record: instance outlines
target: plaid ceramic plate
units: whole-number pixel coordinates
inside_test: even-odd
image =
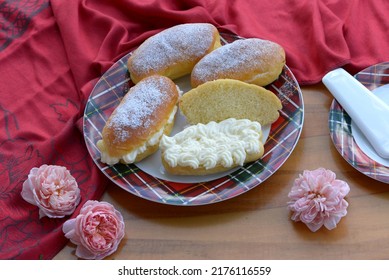
[[[333,100],[330,108],[329,119],[329,125],[331,138],[336,148],[341,155],[349,164],[362,173],[378,181],[389,183],[389,167],[384,161],[374,160],[370,153],[368,156],[368,150],[362,146],[364,140],[360,140],[355,127],[350,117],[343,109],[337,101]],[[378,90],[384,86],[389,84],[389,62],[385,62],[367,68],[355,75],[355,78],[363,84],[370,90],[374,92]]]
[[[304,108],[302,94],[298,84],[293,74],[286,65],[279,78],[267,87],[279,97],[283,105],[279,119],[269,127],[269,135],[265,144],[265,153],[261,159],[234,170],[214,180],[205,181],[200,175],[195,182],[185,183],[161,179],[149,174],[134,164],[117,164],[113,166],[108,166],[100,161],[100,153],[96,146],[96,142],[101,139],[101,132],[109,116],[118,105],[124,95],[132,85],[127,69],[126,62],[131,53],[129,53],[112,66],[99,80],[92,91],[87,103],[84,116],[84,136],[88,150],[92,158],[101,171],[114,183],[125,190],[135,195],[148,200],[161,203],[175,205],[201,205],[219,202],[235,197],[257,186],[276,172],[287,159],[292,152],[300,137],[304,116]],[[226,44],[241,38],[230,34],[222,34],[222,42]]]

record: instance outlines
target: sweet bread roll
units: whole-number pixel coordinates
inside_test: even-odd
[[[192,70],[195,64],[205,55],[215,49],[221,46],[219,32],[213,25],[206,23],[192,23],[177,25],[167,29],[145,40],[132,54],[129,58],[127,65],[132,81],[136,83],[143,78],[155,74],[163,75],[173,79],[189,74]]]
[[[169,134],[173,126],[179,95],[177,87],[172,80],[163,76],[153,75],[142,80],[137,84],[131,88],[109,118],[102,131],[102,140],[97,141],[97,146],[101,153],[101,161],[107,164],[112,165],[119,162],[128,163],[138,162],[158,149],[159,141],[163,134]]]
[[[174,175],[206,175],[228,170],[248,162],[254,161],[262,157],[264,150],[262,139],[262,130],[260,124],[246,119],[238,120],[231,118],[218,123],[214,122],[210,122],[207,124],[198,124],[186,128],[172,137],[166,136],[162,137],[160,144],[162,164],[167,172]]]
[[[285,64],[285,53],[283,48],[275,42],[253,38],[249,39],[241,39],[225,45],[212,52],[201,59],[195,66],[191,74],[191,86],[195,87],[208,81],[225,78],[235,79],[261,86],[266,86],[278,78]]]
[[[180,98],[179,103],[180,110],[186,118],[188,123],[192,124],[203,123],[207,123],[211,121],[219,122],[229,118],[244,119],[248,119],[259,122],[263,126],[270,124],[277,120],[279,116],[279,111],[282,107],[281,101],[274,93],[262,87],[231,79],[220,79],[213,81],[207,82],[187,92]]]

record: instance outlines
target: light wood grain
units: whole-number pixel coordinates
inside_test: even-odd
[[[328,124],[328,113],[333,98],[322,84],[302,87],[305,109],[304,125],[301,137],[294,151],[286,162],[274,175],[252,190],[235,198],[219,203],[205,206],[187,207],[169,206],[147,201],[130,194],[114,185],[108,186],[102,200],[112,203],[123,214],[126,225],[126,234],[117,252],[107,259],[385,259],[389,258],[389,185],[374,180],[362,174],[349,165],[336,150],[330,138]],[[288,194],[295,178],[305,169],[313,169],[323,167],[333,170],[339,179],[346,180],[352,189],[347,197],[349,204],[348,215],[341,220],[337,228],[331,231],[324,228],[313,234],[304,224],[291,221],[287,208]],[[69,243],[54,259],[76,259],[74,254],[75,246]]]

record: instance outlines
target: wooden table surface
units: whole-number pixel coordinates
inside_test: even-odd
[[[374,180],[357,171],[343,159],[334,146],[329,135],[328,113],[333,98],[323,84],[318,85],[302,87],[305,109],[305,120],[300,140],[289,158],[277,172],[260,185],[244,194],[229,200],[211,205],[188,207],[171,206],[147,201],[135,196],[112,184],[107,189],[102,199],[113,204],[124,216],[126,227],[126,233],[116,253],[112,254],[108,259],[259,259],[389,259],[389,185]],[[323,227],[313,234],[303,223],[293,222],[290,218],[290,213],[287,208],[288,194],[295,178],[306,169],[315,169],[319,167],[330,169],[336,173],[338,178],[347,181],[351,190],[346,199],[349,203],[347,216],[342,218],[336,229],[329,231]],[[54,259],[76,259],[74,245],[69,243]]]

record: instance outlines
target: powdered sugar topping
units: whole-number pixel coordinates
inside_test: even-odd
[[[206,52],[212,44],[214,27],[212,25],[204,23],[196,23],[192,24],[183,24],[172,27],[161,32],[149,38],[134,52],[134,56],[132,62],[133,68],[142,73],[148,73],[151,69],[160,68],[165,66],[190,57],[196,61],[207,53]]]
[[[277,44],[271,41],[254,38],[250,38],[248,39],[242,39],[223,46],[215,50],[201,59],[193,69],[192,76],[199,80],[213,80],[220,76],[221,73],[225,73],[230,77],[237,73],[239,74],[243,69],[254,69],[259,70],[266,64],[277,58],[277,53],[279,49]],[[259,59],[252,59],[254,58],[261,58]],[[283,59],[281,56],[279,59]]]
[[[116,109],[113,114],[109,125],[114,131],[117,142],[122,142],[131,137],[131,130],[141,128],[147,129],[151,124],[151,117],[155,112],[158,107],[168,99],[167,86],[165,80],[161,77],[158,78],[152,77],[145,79],[132,88],[130,90],[125,96],[125,100]]]

